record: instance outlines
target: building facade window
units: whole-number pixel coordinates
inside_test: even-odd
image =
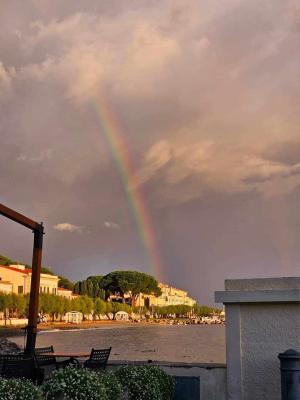
[[[18,294],[23,294],[23,286],[18,286]]]

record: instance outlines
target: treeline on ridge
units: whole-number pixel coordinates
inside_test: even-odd
[[[115,316],[118,311],[124,311],[129,314],[133,313],[146,315],[149,311],[146,307],[131,306],[125,303],[113,302],[108,302],[98,298],[94,299],[86,295],[80,296],[74,299],[70,299],[55,295],[40,293],[39,306],[40,312],[51,317],[52,321],[58,320],[62,320],[64,315],[70,311],[78,311],[82,313],[85,320],[91,314],[94,320],[99,319],[104,316],[110,319],[115,319]],[[0,312],[4,313],[4,318],[28,318],[29,295],[5,294],[0,292]],[[192,311],[194,315],[201,316],[207,316],[213,313],[219,313],[220,309],[204,306],[195,305],[193,308],[185,305],[174,305],[163,307],[151,307],[152,314],[162,318],[174,314],[178,317],[186,316]]]
[[[140,293],[158,296],[162,294],[157,281],[153,276],[137,271],[123,271],[113,271],[104,276],[101,275],[91,276],[86,279],[73,283],[67,277],[59,276],[59,282],[58,286],[70,290],[81,296],[70,300],[61,296],[42,294],[40,296],[40,310],[46,314],[51,315],[53,319],[63,315],[69,311],[80,311],[84,316],[92,313],[95,319],[101,315],[115,315],[117,311],[136,312],[144,314],[150,311],[144,307],[137,307],[136,301]],[[187,314],[192,311],[194,315],[205,316],[222,311],[214,307],[196,305],[193,307],[182,305],[170,305],[163,307],[151,307],[151,313],[156,314],[162,317],[172,314],[178,316]],[[0,293],[0,311],[9,310],[10,315],[26,315],[28,308],[28,296],[17,295],[13,294],[7,295]],[[0,255],[0,264],[5,265],[17,264],[17,262]],[[111,295],[117,295],[121,300],[121,302],[115,302],[107,301]],[[43,272],[54,274],[49,268],[43,267]],[[126,300],[130,304],[125,304],[125,295],[128,296]]]

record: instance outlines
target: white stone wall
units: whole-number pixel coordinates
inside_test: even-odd
[[[281,400],[281,392],[280,363],[277,355],[291,348],[300,350],[300,278],[271,278],[269,279],[231,280],[225,283],[226,290],[222,292],[216,292],[216,301],[225,303],[226,310],[226,348],[227,370],[227,385],[228,389],[227,400]]]
[[[286,304],[273,304],[241,305],[241,322],[242,376],[243,400],[281,400],[280,373],[280,364],[277,355],[282,352],[290,348],[300,349],[300,304],[284,303]]]

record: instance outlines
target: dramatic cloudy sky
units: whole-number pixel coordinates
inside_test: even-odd
[[[125,193],[138,190],[142,193],[154,229],[163,266],[159,278],[187,289],[201,302],[213,302],[213,290],[222,289],[224,278],[235,277],[289,276],[300,275],[300,8],[297,0],[18,0],[1,1],[0,25],[0,201],[46,224],[44,263],[75,280],[117,268],[132,268],[154,273]],[[126,142],[134,171],[137,189],[123,183],[96,112],[99,96],[110,106],[119,122],[121,137]],[[0,253],[30,262],[32,235],[23,228],[0,218]]]

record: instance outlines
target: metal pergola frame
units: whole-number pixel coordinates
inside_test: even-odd
[[[42,258],[42,252],[44,228],[42,222],[38,223],[23,215],[7,207],[0,203],[0,214],[7,218],[24,226],[33,231],[34,237],[32,263],[31,288],[30,293],[29,309],[26,344],[25,352],[29,354],[33,354],[35,347],[37,331],[37,323],[39,300],[40,282],[40,278]]]

